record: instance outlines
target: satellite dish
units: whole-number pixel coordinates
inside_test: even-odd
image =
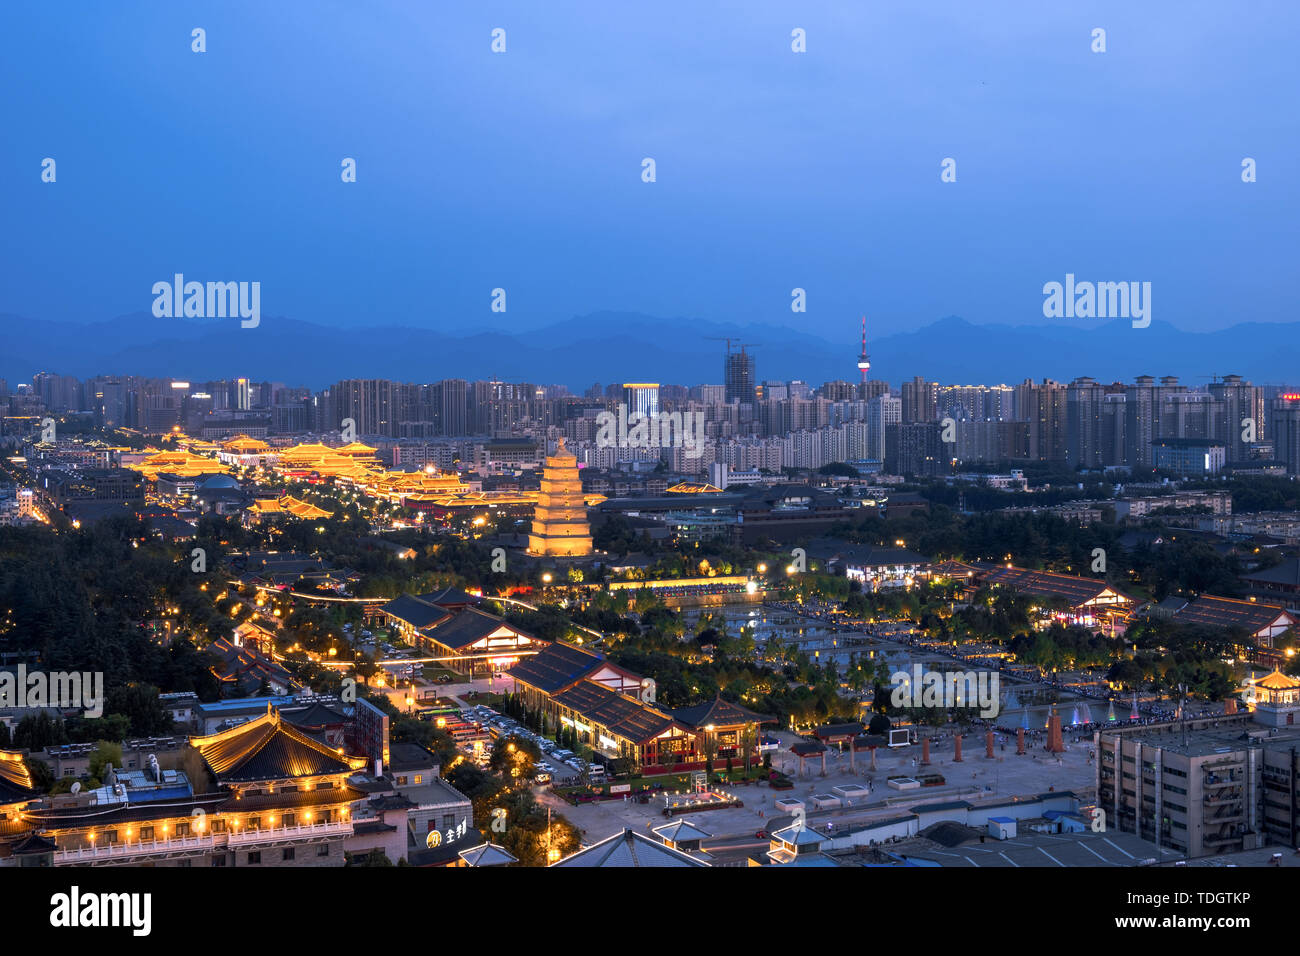
[[[74,782],[70,788],[70,792],[74,794],[81,792],[82,787],[80,782]]]

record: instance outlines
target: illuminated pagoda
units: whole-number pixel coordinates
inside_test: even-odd
[[[535,555],[558,556],[584,556],[593,553],[593,546],[584,498],[579,477],[576,457],[565,450],[564,439],[560,437],[555,455],[546,457],[538,502],[535,510],[529,540],[528,553]]]

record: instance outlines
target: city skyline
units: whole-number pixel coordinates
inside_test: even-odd
[[[252,330],[191,320],[161,329],[152,317],[132,316],[85,326],[56,323],[15,323],[9,329],[10,350],[0,356],[0,377],[19,383],[40,371],[89,377],[100,374],[212,379],[241,374],[316,388],[343,377],[425,381],[442,377],[428,373],[431,364],[454,369],[462,377],[503,380],[540,379],[581,391],[590,383],[589,368],[609,369],[611,379],[716,380],[724,340],[757,344],[749,349],[760,379],[849,380],[860,378],[859,319],[842,322],[844,336],[834,341],[792,330],[659,319],[622,313],[599,313],[530,332],[473,330],[460,337],[388,325],[360,336],[299,322],[269,321]],[[1240,323],[1212,333],[1187,333],[1160,321],[1136,331],[1122,318],[1091,331],[978,325],[950,316],[913,333],[898,332],[879,321],[868,327],[873,374],[895,369],[952,381],[1008,382],[1045,377],[1068,381],[1080,375],[1119,380],[1171,370],[1190,379],[1210,381],[1235,368],[1264,384],[1288,383],[1292,370],[1285,337],[1300,324]],[[1141,335],[1144,348],[1135,348],[1131,335]],[[409,347],[393,350],[395,340]]]
[[[1295,287],[1300,191],[1294,0],[1043,3],[1038,0],[662,0],[657,4],[299,0],[71,1],[6,9],[0,36],[5,115],[0,183],[0,872],[19,869],[18,928],[104,929],[186,948],[208,905],[253,890],[258,940],[291,921],[302,943],[378,943],[435,879],[487,868],[528,894],[527,869],[716,868],[718,886],[756,870],[867,870],[908,926],[961,905],[987,938],[1028,918],[1043,941],[1131,928],[1247,929],[1288,919],[1281,868],[1300,867],[1300,320]],[[697,936],[678,910],[755,942],[793,911],[659,902],[609,907],[598,918],[648,912],[664,942]],[[555,894],[526,895],[511,927],[550,928]]]

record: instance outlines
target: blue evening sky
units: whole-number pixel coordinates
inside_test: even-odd
[[[119,2],[7,3],[0,12],[0,314],[90,322],[151,308],[151,284],[180,272],[195,280],[260,280],[263,312],[352,328],[396,321],[441,329],[532,327],[602,309],[794,326],[852,341],[864,311],[876,334],[915,328],[952,313],[976,322],[1039,323],[1042,318],[1042,284],[1073,272],[1079,279],[1152,281],[1153,317],[1192,331],[1295,318],[1300,147],[1296,53],[1300,6],[1292,0],[1189,2],[790,0],[283,2]],[[807,289],[807,316],[790,313],[790,290]],[[492,288],[507,289],[508,313],[489,312]],[[358,183],[340,182],[342,158],[357,159]],[[1258,183],[1241,182],[1242,158],[1258,160]],[[191,53],[191,28],[206,29],[207,53]],[[939,182],[944,157],[957,160],[957,183]],[[57,160],[57,183],[41,183],[43,158]],[[642,158],[655,158],[658,182],[641,182]],[[506,53],[491,52],[491,30],[506,29]],[[807,53],[791,52],[792,29],[806,30]],[[1105,28],[1107,53],[1091,52],[1093,28]]]

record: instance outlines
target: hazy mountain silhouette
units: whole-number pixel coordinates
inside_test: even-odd
[[[789,327],[757,323],[738,325],[686,318],[665,319],[634,313],[606,311],[576,317],[539,329],[518,332],[480,327],[455,334],[389,323],[362,331],[266,315],[256,329],[242,329],[237,319],[158,319],[144,312],[84,325],[0,315],[5,344],[0,356],[0,373],[13,387],[41,370],[85,378],[97,374],[128,374],[201,380],[241,376],[319,388],[343,378],[375,377],[423,383],[449,377],[556,383],[584,389],[593,382],[644,381],[722,384],[724,344],[711,337],[731,336],[735,342],[753,342],[759,380],[801,379],[815,386],[829,379],[857,380],[858,326],[846,320],[844,340],[835,342]],[[1216,375],[1238,373],[1258,384],[1286,384],[1295,373],[1300,324],[1244,323],[1211,333],[1188,333],[1160,321],[1136,330],[1127,319],[1086,325],[1086,320],[1062,320],[1029,326],[974,325],[952,315],[913,332],[882,334],[882,319],[869,326],[872,377],[897,383],[916,374],[947,384],[1011,384],[1029,377],[1067,381],[1084,374],[1106,383],[1143,374],[1180,376],[1184,384],[1195,385]]]

